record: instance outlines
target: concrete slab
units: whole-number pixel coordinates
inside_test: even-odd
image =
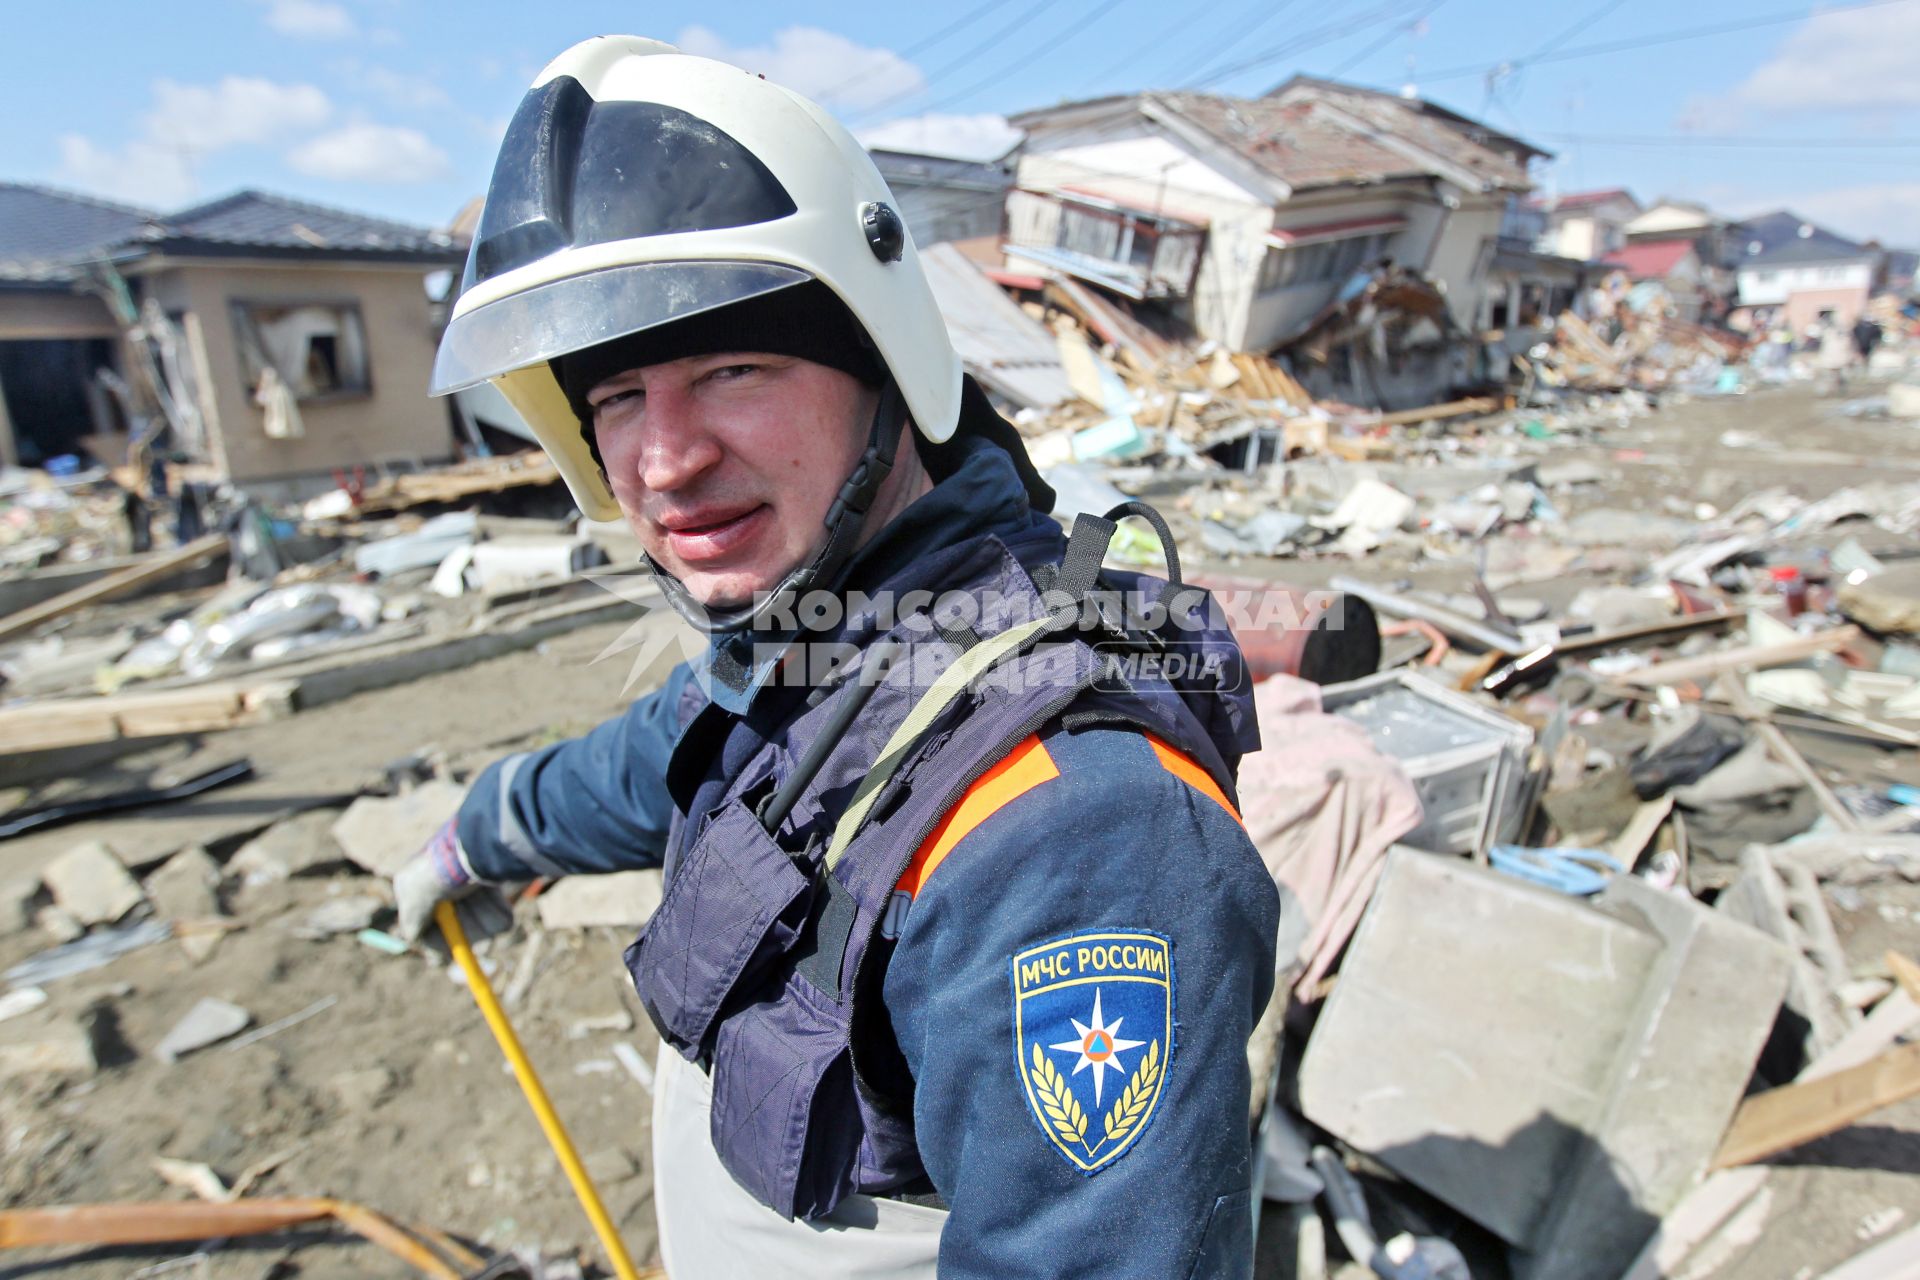
[[[332,834],[349,860],[378,876],[391,877],[457,810],[467,791],[462,785],[438,779],[394,797],[365,796],[355,801],[332,826]]]
[[[1515,1259],[1514,1280],[1554,1280],[1617,1276],[1667,1214],[1679,1205],[1707,1168],[1744,1093],[1786,993],[1791,953],[1776,940],[1685,897],[1659,890],[1633,877],[1617,877],[1596,901],[1597,909],[1658,937],[1663,946],[1622,1037],[1592,1141],[1577,1148],[1575,1162],[1559,1174],[1554,1206],[1525,1259]]]
[[[222,915],[216,893],[222,872],[219,865],[202,846],[194,845],[182,850],[149,875],[145,882],[146,893],[161,918],[171,920],[189,920],[213,918]]]
[[[113,923],[145,900],[141,886],[127,871],[111,848],[101,841],[89,841],[73,847],[42,868],[41,877],[57,904],[82,925]]]
[[[1789,951],[1791,971],[1786,1003],[1807,1027],[1799,1054],[1809,1063],[1841,1040],[1861,1019],[1838,997],[1837,986],[1849,977],[1843,955],[1836,973],[1826,939],[1833,936],[1833,927],[1815,884],[1810,903],[1804,893],[1796,894],[1783,873],[1790,869],[1802,877],[1811,877],[1804,867],[1776,865],[1766,849],[1751,846],[1740,855],[1741,877],[1716,898],[1714,910],[1779,940]],[[1817,911],[1820,939],[1801,924]],[[1787,1075],[1798,1070],[1798,1063],[1788,1067]]]
[[[173,1063],[190,1053],[236,1035],[250,1024],[253,1018],[246,1009],[227,1001],[206,996],[197,1002],[168,1032],[154,1048],[154,1054],[164,1062]]]
[[[1306,1051],[1299,1077],[1305,1115],[1517,1246],[1532,1241],[1553,1200],[1555,1177],[1600,1111],[1618,1037],[1657,958],[1658,942],[1573,900],[1461,861],[1399,847],[1393,849]]]
[[[1517,1246],[1517,1280],[1613,1280],[1706,1165],[1749,1077],[1785,990],[1789,956],[1774,940],[1691,902],[1623,877],[1593,907],[1459,862],[1402,848],[1394,850],[1302,1062],[1299,1095],[1308,1117]]]
[[[264,883],[282,879],[346,860],[331,830],[342,811],[330,808],[319,808],[296,814],[276,823],[240,847],[227,864],[227,871],[250,883]]]

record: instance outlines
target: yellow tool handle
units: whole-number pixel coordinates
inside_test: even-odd
[[[479,1009],[507,1059],[516,1078],[620,1280],[641,1280],[557,1113],[472,950],[452,903],[443,901],[436,906],[435,919],[466,979]]]

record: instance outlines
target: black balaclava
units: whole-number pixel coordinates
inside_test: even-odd
[[[861,323],[826,285],[812,281],[725,306],[555,358],[550,365],[578,419],[596,462],[602,467],[587,397],[593,386],[628,370],[693,356],[733,352],[787,355],[837,369],[882,392],[868,435],[867,449],[826,517],[827,538],[814,555],[790,572],[778,588],[756,604],[712,611],[693,599],[682,583],[646,556],[646,560],[676,611],[710,634],[740,633],[753,628],[779,595],[814,588],[834,589],[858,540],[869,504],[891,468],[906,415],[898,390]],[[731,685],[748,679],[752,672],[734,662],[716,665],[715,674]]]
[[[707,311],[555,358],[550,365],[592,444],[591,411],[586,396],[598,383],[629,370],[683,358],[729,352],[774,354],[796,357],[845,372],[870,387],[880,387],[887,375],[876,348],[857,319],[832,290],[816,280]]]

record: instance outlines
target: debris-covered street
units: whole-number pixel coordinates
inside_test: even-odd
[[[343,845],[337,825],[350,805],[382,807],[399,787],[422,801],[502,753],[591,727],[651,683],[630,657],[681,628],[655,613],[638,648],[602,657],[639,611],[591,585],[587,624],[512,652],[344,697],[265,724],[156,744],[15,790],[16,810],[248,760],[252,777],[160,808],[26,832],[0,844],[12,915],[0,965],[33,964],[53,947],[62,897],[33,890],[48,863],[103,844],[135,877],[89,921],[91,939],[172,924],[125,956],[55,980],[14,974],[6,1043],[7,1203],[72,1203],[162,1196],[201,1164],[253,1194],[335,1194],[501,1245],[534,1245],[556,1255],[583,1244],[584,1227],[466,994],[443,965],[391,950],[389,888],[376,871],[411,850],[423,820],[383,815],[356,827],[366,847]],[[1466,556],[1431,554],[1432,532],[1395,532],[1364,572],[1382,586],[1468,592],[1479,553],[1507,611],[1564,620],[1582,597],[1636,610],[1606,625],[1642,628],[1673,610],[1631,584],[1652,561],[1741,536],[1765,559],[1793,558],[1830,589],[1834,550],[1851,543],[1896,571],[1915,552],[1920,440],[1902,420],[1848,415],[1848,405],[1793,387],[1589,418],[1538,440],[1503,414],[1425,442],[1484,446],[1489,463],[1529,468],[1561,519],[1491,535]],[[1765,797],[1746,804],[1636,799],[1628,774],[1661,723],[1659,667],[1755,643],[1740,613],[1715,631],[1611,646],[1489,705],[1543,735],[1557,718],[1566,737],[1545,766],[1542,827],[1555,843],[1607,849],[1711,896],[1776,865],[1772,929],[1793,930],[1817,1041],[1777,1040],[1783,1084],[1815,1043],[1823,1054],[1852,1035],[1868,1059],[1915,1022],[1886,954],[1920,951],[1920,848],[1900,834],[1846,838],[1807,786],[1760,755]],[[519,931],[487,953],[557,1104],[589,1138],[585,1153],[637,1254],[651,1234],[646,1079],[657,1044],[617,958],[652,901],[596,901],[581,928],[548,896],[521,905]],[[1907,1102],[1773,1158],[1714,1275],[1764,1277],[1829,1265],[1920,1209],[1920,1102]],[[1829,784],[1857,829],[1896,833],[1920,774],[1909,740],[1920,719],[1886,711],[1887,696],[1819,698],[1785,684],[1773,706],[1796,728],[1788,740]],[[1472,1044],[1501,1078],[1536,1076],[1523,1055],[1545,1028],[1484,1022],[1514,974],[1568,963],[1486,936],[1487,956],[1437,974],[1458,1007],[1434,1010],[1433,1045],[1401,1026],[1379,1068]],[[289,1251],[304,1275],[368,1275],[366,1259],[338,1240],[217,1252],[209,1275],[255,1275]],[[246,1020],[221,1041],[167,1063],[156,1055],[167,1034],[204,998],[239,1006]],[[1194,570],[1318,582],[1355,569],[1341,559],[1222,560],[1207,555]],[[1261,1250],[1272,1275],[1287,1275],[1288,1221],[1271,1207]],[[1233,476],[1165,504],[1192,519],[1212,493],[1237,494],[1268,478]],[[1782,667],[1837,693],[1855,668],[1829,659]],[[1758,713],[1713,716],[1728,749],[1752,751]],[[1715,1131],[1747,1083],[1722,1073],[1702,1124]],[[1543,990],[1535,1014],[1592,1018],[1576,991]],[[1422,676],[1450,688],[1484,660],[1458,650]],[[123,1276],[135,1263],[113,1254],[61,1268],[75,1276]],[[1735,992],[1705,992],[1691,1013],[1703,1035]],[[1444,1223],[1448,1211],[1402,1188],[1395,1209]],[[184,610],[204,589],[138,601],[148,615]],[[1447,469],[1379,466],[1409,491]],[[1868,687],[1911,699],[1914,677],[1894,675]],[[1803,633],[1818,637],[1848,623],[1803,613]],[[1614,536],[1567,536],[1610,512]],[[1774,531],[1824,500],[1835,515]],[[1821,886],[1813,900],[1786,897],[1811,872]],[[1744,1029],[1755,1055],[1769,1014]],[[1770,587],[1763,571],[1751,591],[1765,613]],[[1374,465],[1333,460],[1327,470],[1360,474]],[[1811,827],[1831,834],[1788,846]]]
[[[399,73],[419,22],[359,0],[259,0],[247,19],[312,62],[314,81],[153,79],[138,135],[113,154],[63,133],[58,182],[0,180],[0,1280],[659,1277],[1196,1274],[1278,1280],[1900,1280],[1920,1271],[1920,255],[1901,248],[1912,187],[1763,200],[1855,138],[1764,134],[1794,104],[1905,148],[1860,101],[1814,100],[1853,71],[1834,49],[1905,48],[1906,0],[1648,34],[1603,3],[1523,56],[1419,76],[1435,3],[1390,5],[1173,74],[1142,50],[1076,85],[1056,39],[1000,61],[988,97],[934,91],[1015,28],[926,75],[912,59],[978,28],[991,4],[886,49],[810,26],[564,41],[529,34],[528,66],[468,51],[470,85]],[[1671,136],[1559,133],[1523,68],[1626,54],[1677,123]],[[1669,56],[1772,24],[1748,82]],[[1460,59],[1505,46],[1489,0],[1434,27]],[[252,176],[275,144],[294,196]],[[1753,186],[1712,145],[1786,176]],[[1107,1],[1075,20],[1104,49]],[[380,102],[423,128],[369,122]]]

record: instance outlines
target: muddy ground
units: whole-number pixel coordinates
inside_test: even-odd
[[[0,1093],[0,1205],[185,1198],[154,1172],[155,1156],[207,1163],[230,1180],[264,1160],[251,1195],[335,1195],[493,1247],[593,1250],[590,1233],[466,991],[426,957],[385,954],[345,934],[314,942],[294,931],[309,910],[333,896],[386,892],[383,883],[339,863],[280,882],[222,887],[233,928],[199,960],[171,940],[47,986],[49,1005],[0,1025],[0,1045],[23,1043],[79,1024],[91,1027],[106,1062],[91,1078],[11,1080]],[[114,760],[52,762],[14,801],[127,785],[159,769],[245,755],[257,769],[252,781],[146,813],[76,824],[0,842],[0,882],[31,872],[75,843],[98,838],[141,867],[197,842],[224,861],[259,831],[300,811],[335,809],[380,780],[388,763],[433,748],[463,777],[503,753],[580,732],[614,713],[659,674],[658,664],[630,683],[630,655],[600,656],[625,623],[579,629],[532,649],[350,698],[258,728],[163,743]],[[1754,489],[1779,485],[1813,497],[1856,482],[1920,479],[1920,427],[1835,416],[1836,403],[1791,390],[1677,405],[1541,451],[1552,458],[1592,458],[1610,478],[1565,500],[1566,515],[1598,507],[1691,520],[1701,502],[1725,510]],[[514,1016],[561,1114],[572,1126],[636,1260],[654,1252],[647,1094],[610,1052],[620,1038],[651,1059],[656,1043],[619,964],[627,936],[606,929],[545,935],[538,970]],[[1861,1247],[1864,1224],[1901,1230],[1920,1218],[1920,1101],[1777,1160],[1768,1215],[1713,1275],[1747,1280],[1816,1275]],[[229,1243],[168,1274],[226,1278],[403,1276],[409,1269],[345,1233],[313,1230]],[[1920,885],[1876,886],[1837,918],[1857,973],[1877,972],[1885,947],[1920,950]],[[241,1004],[259,1027],[333,1000],[304,1021],[242,1048],[210,1047],[169,1066],[151,1056],[159,1037],[203,995]],[[195,1250],[191,1249],[33,1250],[0,1256],[0,1276],[93,1280],[130,1276]],[[1328,561],[1231,566],[1313,586],[1333,571],[1440,581],[1462,570],[1415,566],[1386,555],[1376,564]],[[1512,586],[1559,606],[1585,583],[1620,581],[1658,542]],[[1800,742],[1817,761],[1867,780],[1920,782],[1911,753],[1883,753]],[[51,940],[33,927],[0,933],[0,969],[44,949]],[[489,953],[503,982],[525,957],[533,910],[521,907],[522,930]],[[306,839],[325,842],[325,820],[305,819]],[[1263,1273],[1284,1276],[1269,1248]]]

